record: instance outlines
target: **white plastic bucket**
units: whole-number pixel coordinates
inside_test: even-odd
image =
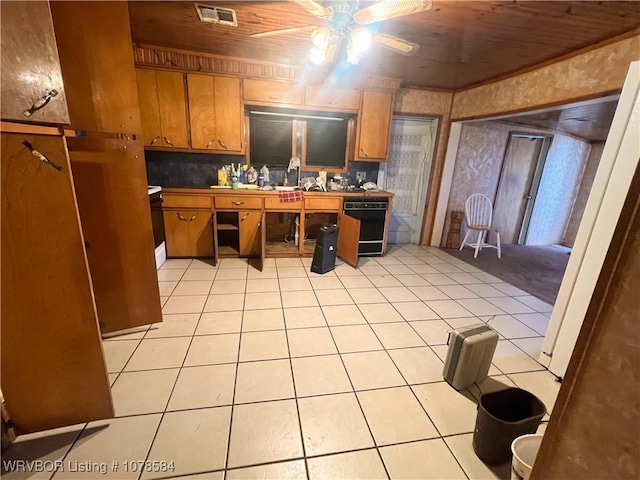
[[[511,449],[513,456],[512,463],[511,480],[529,480],[533,464],[537,455],[543,436],[540,434],[529,434],[518,437],[511,443]]]

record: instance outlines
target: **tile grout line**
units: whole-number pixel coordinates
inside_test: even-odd
[[[281,289],[279,293],[283,319],[285,336],[287,344],[288,359],[291,375],[292,386],[295,399],[296,410],[302,450],[306,479],[310,480],[310,476],[303,431],[298,397],[293,366],[293,360],[291,356],[291,348],[288,335],[288,330],[286,326],[286,322],[284,310],[283,294]],[[278,272],[278,266],[276,260],[276,276]],[[277,281],[279,286],[280,279],[278,277]]]
[[[163,410],[160,415],[160,419],[158,425],[148,448],[144,461],[147,462],[156,440],[166,414],[167,414],[167,409],[169,405],[179,379],[193,341],[194,335],[192,335],[179,368],[166,402]],[[205,300],[194,330],[194,334],[200,322],[206,304],[206,300]],[[181,278],[186,274],[189,266],[193,263],[193,258],[185,270]],[[144,474],[144,470],[141,470],[137,478],[140,480]]]
[[[247,289],[248,271],[249,265],[247,260],[247,264],[245,274],[245,284],[242,314],[240,325],[240,331],[238,335],[238,349],[234,380],[232,396],[232,401],[229,422],[229,430],[226,445],[226,453],[223,467],[224,471],[223,475],[223,479],[226,478],[226,471],[227,471],[230,454],[231,441],[233,424],[233,416],[235,408],[235,398],[237,387],[237,383],[242,342],[242,332],[244,321],[244,317],[246,301]],[[222,260],[220,262],[222,265]]]

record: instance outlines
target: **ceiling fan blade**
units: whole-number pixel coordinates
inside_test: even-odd
[[[321,18],[328,19],[332,17],[332,13],[325,7],[317,3],[313,0],[288,0],[299,5],[303,8],[309,13],[317,17]]]
[[[299,27],[294,27],[283,29],[273,30],[252,34],[248,36],[255,38],[260,38],[272,36],[288,34],[300,32],[309,31],[313,29],[319,27],[313,26],[303,26]]]
[[[361,24],[368,24],[388,19],[417,13],[431,8],[432,4],[432,0],[384,0],[357,11],[352,15],[356,23]]]
[[[377,34],[373,36],[373,40],[377,43],[398,53],[405,55],[410,55],[414,53],[419,49],[419,45],[415,43],[390,35],[381,34]]]

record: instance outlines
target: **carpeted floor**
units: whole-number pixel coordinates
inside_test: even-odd
[[[467,246],[462,252],[457,249],[443,249],[448,253],[537,297],[550,304],[554,305],[569,258],[569,254],[559,248],[550,246],[524,246],[512,244],[502,244],[502,258],[498,260],[495,249],[484,249],[478,254],[478,258],[473,258],[474,251]]]

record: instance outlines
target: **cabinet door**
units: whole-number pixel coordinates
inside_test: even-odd
[[[112,417],[114,414],[99,332],[96,312],[65,144],[63,138],[2,133],[2,147],[1,248],[2,261],[1,278],[1,313],[2,321],[1,354],[2,371],[1,386],[8,410],[18,433],[27,433]],[[60,167],[59,171],[34,156],[22,140]]]
[[[62,70],[67,92],[72,129],[93,132],[109,132],[127,134],[140,134],[140,111],[137,93],[130,25],[127,2],[54,1],[50,4]]]
[[[162,321],[155,260],[154,245],[149,198],[145,187],[147,182],[143,148],[140,140],[121,140],[86,138],[68,138],[73,178],[87,254],[101,331],[106,333]]]
[[[360,221],[343,213],[338,213],[338,236],[337,255],[347,263],[357,269],[358,259],[358,245],[360,234]]]
[[[214,252],[213,227],[212,222],[212,215],[210,211],[193,211],[188,213],[190,245],[191,251],[191,256],[196,257],[214,257]]]
[[[22,1],[8,2],[0,2],[0,12],[2,20],[1,37],[1,119],[6,120],[17,120],[23,122],[62,124],[69,124],[69,115],[49,5],[48,1]]]
[[[259,256],[260,254],[262,238],[259,229],[261,225],[263,215],[261,211],[240,211],[239,214],[240,256]]]
[[[260,240],[260,259],[258,267],[259,271],[263,271],[264,266],[265,262],[266,252],[266,212],[262,212],[261,221],[258,227]]]
[[[187,74],[190,127],[191,146],[195,149],[213,149],[217,147],[216,128],[216,117],[214,103],[215,98],[214,77],[210,75]]]
[[[163,212],[165,232],[165,237],[167,253],[167,257],[187,257],[191,256],[191,246],[188,221],[190,217],[188,211],[179,211],[167,210]]]
[[[329,88],[309,85],[305,87],[305,104],[311,106],[323,107],[341,109],[358,110],[360,105],[360,91],[351,89]]]
[[[243,97],[245,101],[251,101],[286,104],[298,105],[302,104],[303,88],[301,85],[291,83],[277,82],[264,80],[244,79]]]
[[[386,161],[390,133],[390,129],[393,105],[393,94],[385,92],[363,91],[362,106],[358,116],[357,129],[357,137],[355,158],[359,160],[372,161]]]
[[[241,101],[240,80],[236,78],[226,77],[214,77],[215,95],[215,102],[216,150],[238,152],[243,150],[244,128],[243,110]]]
[[[160,119],[162,130],[162,146],[169,147],[188,148],[186,106],[184,76],[183,73],[158,71],[156,73]]]
[[[158,91],[156,79],[156,72],[152,70],[136,69],[136,74],[140,113],[144,145],[153,146],[158,146],[162,145],[162,132],[160,120],[160,113],[158,99]]]

